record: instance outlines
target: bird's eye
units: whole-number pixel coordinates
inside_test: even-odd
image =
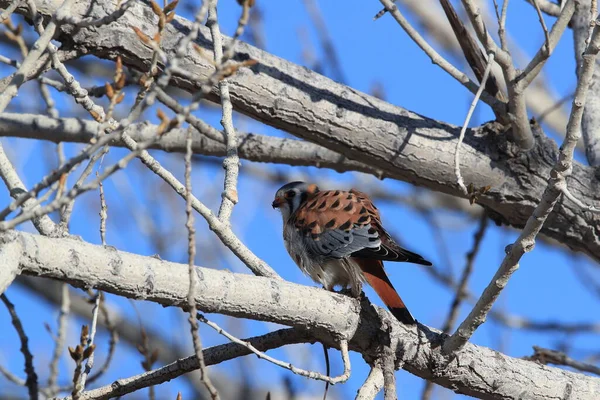
[[[293,198],[296,194],[296,192],[294,191],[289,191],[285,193],[285,197],[288,198]]]

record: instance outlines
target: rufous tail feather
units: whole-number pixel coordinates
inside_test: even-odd
[[[368,283],[375,291],[394,316],[401,322],[405,324],[415,324],[416,322],[390,281],[384,270],[382,261],[374,259],[368,259],[354,258],[354,260],[360,267]]]

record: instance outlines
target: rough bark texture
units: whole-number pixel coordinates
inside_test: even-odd
[[[461,195],[453,175],[453,148],[458,132],[456,127],[421,116],[332,81],[318,74],[240,42],[235,60],[254,59],[259,63],[250,69],[244,68],[229,80],[232,103],[237,111],[327,148],[379,171],[378,175],[401,180],[457,196]],[[480,198],[480,203],[493,211],[497,221],[522,228],[539,199],[557,155],[554,141],[536,133],[536,146],[527,153],[517,153],[507,139],[509,133],[499,131],[496,126],[489,125],[470,130],[464,144],[462,154],[463,173],[466,183],[473,183],[477,187],[491,185],[490,193]],[[103,58],[113,59],[119,54],[130,68],[146,69],[150,62],[152,51],[140,41],[130,27],[135,26],[150,34],[154,34],[156,17],[146,5],[136,2],[118,21],[98,28],[74,30],[65,25],[57,38],[67,50],[71,48]],[[571,203],[561,201],[541,232],[577,251],[581,251],[600,261],[599,215],[582,211]],[[600,199],[600,187],[593,168],[575,163],[569,186],[572,193],[586,204],[596,204]],[[185,75],[175,74],[171,83],[188,91],[196,91],[195,83],[208,76],[214,67],[190,49],[180,64]],[[181,32],[186,33],[190,22],[177,17],[167,28],[162,43],[167,54],[172,54]],[[85,15],[100,17],[115,10],[112,2],[97,2],[89,9],[89,1],[78,2],[71,12],[74,17]],[[58,2],[47,3],[37,0],[38,11],[47,16],[51,15]],[[211,47],[207,28],[201,28],[198,43],[209,52]],[[0,0],[0,7],[6,7],[9,1]]]
[[[377,338],[383,326],[391,326],[392,343],[397,343],[393,349],[404,362],[403,368],[409,372],[461,393],[488,399],[595,399],[600,391],[600,379],[570,372],[507,356],[484,347],[468,344],[449,362],[441,353],[441,334],[423,325],[410,328],[397,322],[387,311],[372,307],[365,299],[361,302],[347,296],[278,280],[197,267],[199,282],[195,296],[197,307],[202,311],[275,322],[307,330],[317,338],[331,346],[335,346],[330,331],[350,339],[350,348],[362,354],[367,360],[376,358],[380,350]],[[0,235],[0,248],[13,247],[10,253],[6,252],[7,262],[18,262],[21,273],[66,281],[78,287],[92,287],[129,298],[149,300],[168,306],[185,307],[188,281],[187,265],[168,262],[152,257],[141,256],[68,238],[54,239],[14,231]]]

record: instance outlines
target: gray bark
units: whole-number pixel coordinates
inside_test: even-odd
[[[195,296],[197,307],[203,311],[273,322],[308,330],[317,338],[334,347],[333,336],[350,338],[350,348],[368,359],[374,359],[379,353],[379,347],[373,342],[383,323],[391,325],[393,350],[403,362],[403,368],[409,372],[461,393],[488,399],[555,399],[568,393],[573,399],[594,399],[600,391],[600,379],[506,356],[485,347],[467,344],[452,361],[446,360],[441,352],[442,334],[423,325],[408,327],[389,317],[389,312],[371,306],[367,300],[361,301],[339,294],[273,279],[197,267],[199,282]],[[18,246],[20,252],[10,252],[24,274],[46,277],[66,281],[78,287],[93,287],[122,296],[156,302],[163,305],[185,308],[188,283],[187,265],[168,262],[155,258],[136,255],[68,238],[55,239],[13,231],[0,235],[0,247]]]
[[[332,81],[318,74],[240,42],[235,58],[239,60],[251,58],[259,62],[251,69],[244,68],[229,79],[232,104],[237,111],[315,143],[379,171],[379,176],[402,180],[456,196],[462,196],[453,174],[453,148],[458,132],[457,127],[421,116]],[[553,141],[537,133],[535,148],[526,153],[518,153],[494,125],[486,125],[469,131],[463,147],[461,164],[470,166],[463,169],[464,181],[478,187],[491,185],[491,191],[480,198],[479,202],[493,212],[498,222],[521,228],[537,204],[556,158],[556,147]],[[146,69],[151,61],[151,50],[142,44],[130,27],[134,25],[147,32],[154,32],[154,15],[146,5],[136,2],[119,20],[106,26],[74,32],[63,25],[57,38],[67,49],[71,47],[104,58],[114,59],[119,54],[130,67]],[[573,249],[582,252],[600,261],[600,238],[598,234],[600,215],[584,212],[571,203],[560,201],[541,232]],[[212,73],[213,67],[191,49],[181,63],[183,72],[174,75],[172,84],[191,92],[197,90],[195,84]],[[572,176],[568,183],[572,193],[586,204],[596,204],[600,199],[599,185],[592,168],[575,163]],[[181,34],[189,28],[190,22],[177,17],[167,28],[162,43],[167,54],[171,54]],[[101,17],[114,10],[112,3],[100,2],[93,6],[88,16]],[[210,52],[211,46],[208,30],[202,27],[197,43]],[[82,16],[88,9],[88,2],[82,1],[73,6],[72,16]],[[38,11],[47,16],[54,10],[55,4],[38,1]],[[0,0],[0,7],[6,7],[9,1]],[[215,93],[209,98],[216,100]]]
[[[600,132],[598,128],[600,125],[600,66],[597,61],[592,80],[588,90],[586,103],[584,107],[584,112],[581,126],[587,160],[591,166],[596,166],[600,165]],[[572,21],[573,35],[576,61],[577,63],[577,76],[580,77],[580,70],[583,60],[583,54],[585,50],[590,31],[590,24],[591,18],[596,18],[596,15],[591,16],[591,0],[582,0],[577,6]]]

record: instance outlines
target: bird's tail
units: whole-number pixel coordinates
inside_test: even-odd
[[[390,281],[384,270],[382,261],[375,259],[367,259],[355,258],[354,260],[360,267],[366,280],[375,291],[394,316],[402,323],[410,325],[415,324],[416,322]]]

